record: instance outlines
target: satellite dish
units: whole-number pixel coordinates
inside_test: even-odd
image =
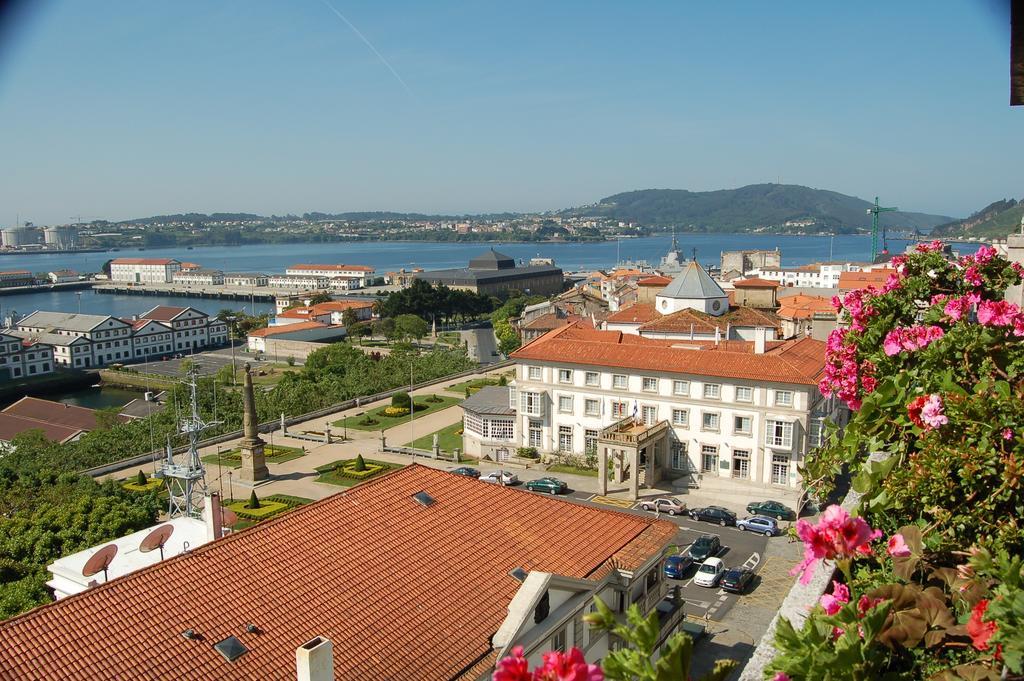
[[[117,545],[110,544],[97,551],[86,563],[82,570],[83,576],[89,577],[103,570],[104,576],[104,580],[107,581],[107,571],[118,551]]]
[[[163,548],[173,532],[174,528],[172,525],[164,525],[156,528],[149,533],[142,541],[140,545],[140,551],[144,553],[152,552],[152,550],[159,549],[161,560],[164,559]]]

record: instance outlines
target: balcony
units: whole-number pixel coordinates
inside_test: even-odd
[[[632,417],[627,417],[603,429],[600,433],[598,441],[631,446],[642,446],[646,441],[660,437],[669,428],[669,424],[666,420],[650,426],[638,422]]]

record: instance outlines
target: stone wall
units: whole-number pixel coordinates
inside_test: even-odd
[[[266,349],[264,355],[266,358],[274,361],[287,361],[287,357],[292,357],[298,362],[303,362],[310,353],[314,351],[328,346],[330,343],[279,339],[265,338]]]

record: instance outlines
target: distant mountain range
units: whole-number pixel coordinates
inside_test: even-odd
[[[672,225],[684,229],[704,231],[749,231],[759,229],[784,229],[787,222],[794,223],[790,227],[805,232],[853,232],[870,226],[870,217],[866,211],[872,204],[862,199],[834,192],[796,185],[758,184],[734,189],[700,192],[683,190],[653,189],[626,192],[605,198],[593,205],[563,211],[563,215],[606,217],[648,225]],[[948,216],[898,211],[883,213],[880,220],[885,227],[925,230],[951,220]]]
[[[871,221],[866,211],[872,204],[862,199],[834,192],[797,185],[757,184],[734,189],[700,192],[666,189],[648,189],[617,194],[590,205],[558,211],[553,214],[564,217],[592,217],[636,223],[646,227],[674,227],[686,231],[735,232],[758,231],[851,233],[869,228]],[[485,219],[513,219],[522,215],[510,213],[454,216],[380,211],[381,212],[307,213],[301,217],[312,220],[409,221],[476,218]],[[929,230],[935,226],[959,222],[948,216],[912,212],[896,211],[881,214],[881,223],[890,229]],[[210,215],[188,213],[137,219],[123,222],[165,223],[294,219],[298,216],[268,217],[244,213],[217,213]]]
[[[939,225],[931,233],[937,236],[992,237],[1004,237],[1010,233],[1019,231],[1024,213],[1024,201],[1019,201],[1012,199],[1004,199],[993,203],[962,220],[956,220]]]

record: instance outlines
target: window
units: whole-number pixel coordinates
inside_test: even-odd
[[[773,420],[766,421],[766,445],[774,447],[787,448],[791,448],[792,444],[793,424],[792,422]]]
[[[702,445],[701,452],[702,456],[701,467],[702,472],[715,472],[718,468],[718,450],[717,446],[711,445]]]
[[[558,369],[558,379],[559,383],[572,383],[573,378],[573,374],[572,370],[562,369]]]
[[[585,399],[585,414],[589,416],[598,416],[600,412],[600,404],[599,400],[595,399]]]
[[[734,426],[733,430],[735,434],[749,435],[752,431],[752,417],[748,416],[734,416]]]
[[[646,392],[657,392],[658,388],[658,379],[651,377],[642,377],[642,390]]]
[[[517,388],[514,386],[509,386],[509,408],[514,410],[518,409],[518,401]]]
[[[707,431],[718,431],[719,429],[720,415],[715,412],[702,412],[702,430]]]
[[[733,450],[733,457],[732,477],[736,478],[745,479],[749,478],[750,451],[746,450]]]
[[[491,438],[501,440],[510,441],[514,440],[515,426],[515,421],[508,419],[488,419],[485,423],[486,434]]]
[[[541,380],[541,367],[531,366],[527,368],[528,379],[532,380]]]
[[[585,441],[585,451],[588,453],[596,453],[597,449],[597,442],[599,435],[599,431],[595,429],[587,429],[584,431]]]
[[[559,426],[558,433],[558,450],[564,452],[573,452],[573,426]]]
[[[787,485],[789,476],[789,458],[787,455],[773,454],[772,460],[771,483],[778,485]]]
[[[736,386],[736,401],[741,402],[753,402],[753,388],[744,386]]]
[[[791,407],[793,403],[793,391],[783,391],[775,390],[775,406]]]
[[[685,442],[672,442],[671,449],[671,459],[670,464],[672,469],[676,470],[685,471],[689,470],[687,455],[687,447]]]
[[[582,610],[575,614],[573,621],[573,635],[574,633],[573,646],[583,651],[584,645],[584,639],[583,635],[584,629],[583,613]]]
[[[521,412],[531,416],[543,416],[543,407],[542,394],[535,392],[520,392]]]
[[[570,396],[559,396],[558,400],[559,408],[559,412],[564,413],[571,413],[573,410],[573,398]]]
[[[612,401],[611,404],[611,409],[612,417],[616,419],[621,419],[626,417],[627,402]]]
[[[562,627],[551,639],[551,650],[563,652],[566,650],[566,628]]]
[[[627,376],[619,374],[614,374],[612,377],[612,387],[615,389],[623,390],[627,389]]]
[[[825,431],[822,417],[812,417],[808,423],[809,447],[820,447],[823,443]]]
[[[542,448],[542,428],[541,421],[531,420],[529,421],[528,438],[528,446],[538,448]]]
[[[704,384],[703,389],[703,395],[705,399],[720,399],[720,390],[721,386],[718,384]]]
[[[651,406],[643,406],[641,412],[642,418],[645,425],[652,426],[657,422],[657,407]]]
[[[672,424],[675,426],[679,426],[688,427],[688,410],[684,409],[672,409]]]
[[[681,380],[673,380],[673,395],[689,395],[689,381]]]
[[[599,386],[599,376],[598,372],[587,371],[589,372],[585,372],[585,384],[588,386]]]

